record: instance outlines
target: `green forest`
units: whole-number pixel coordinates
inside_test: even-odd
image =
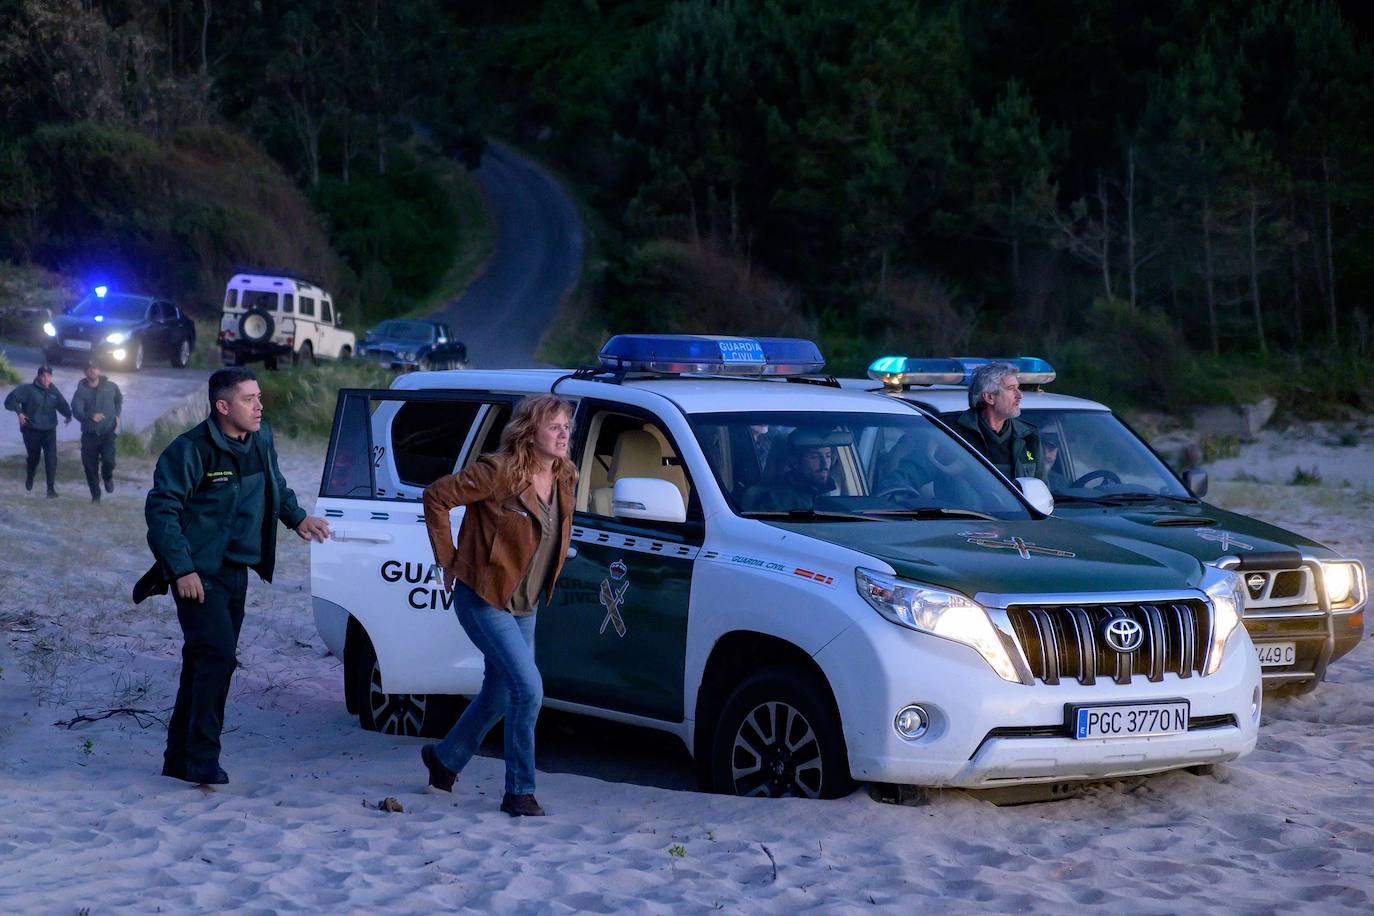
[[[114,247],[136,271],[190,287],[271,232],[243,218],[242,197],[283,174],[318,221],[318,240],[289,204],[266,222],[295,221],[269,249],[344,283],[370,303],[419,296],[442,275],[453,218],[435,159],[476,164],[486,135],[500,136],[554,164],[584,202],[596,244],[582,287],[545,350],[559,359],[585,358],[605,333],[630,330],[813,334],[838,371],[855,372],[880,351],[913,354],[1031,352],[1051,358],[1082,392],[1168,407],[1272,391],[1292,402],[1325,398],[1373,409],[1374,245],[1370,21],[1363,5],[1307,0],[1055,0],[501,0],[353,0],[220,4],[205,0],[0,0],[0,85],[0,258],[68,267],[89,251]],[[199,179],[212,187],[194,203],[152,208]]]

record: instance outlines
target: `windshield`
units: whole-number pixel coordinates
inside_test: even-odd
[[[91,295],[86,296],[69,312],[72,316],[90,318],[101,317],[111,320],[142,320],[145,316],[150,302],[145,298],[125,295],[113,294],[102,298]]]
[[[394,320],[382,321],[371,333],[371,336],[379,338],[390,338],[411,341],[429,341],[432,336],[432,325],[420,321]]]
[[[1020,418],[1040,428],[1043,455],[1048,467],[1047,483],[1056,498],[1109,498],[1123,495],[1138,494],[1191,500],[1191,496],[1154,453],[1114,415],[1105,411],[1025,410]]]
[[[920,414],[779,411],[767,412],[694,414],[688,419],[719,484],[737,512],[746,516],[807,516],[840,518],[925,517],[1024,519],[1030,514],[1014,493],[962,445]]]

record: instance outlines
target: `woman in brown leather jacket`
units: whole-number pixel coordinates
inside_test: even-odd
[[[424,492],[425,520],[437,562],[444,571],[444,587],[453,590],[457,619],[486,660],[482,688],[444,740],[420,749],[431,787],[448,792],[491,728],[504,717],[505,794],[500,809],[513,816],[542,816],[544,812],[535,799],[534,728],[544,693],[534,654],[535,621],[540,604],[550,601],[570,540],[576,470],[567,455],[572,413],[572,404],[551,394],[528,397],[520,402],[502,434],[499,451],[483,456],[462,472],[435,480]],[[450,509],[467,506],[456,547],[451,533]]]

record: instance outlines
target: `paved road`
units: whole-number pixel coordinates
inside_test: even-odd
[[[210,371],[201,369],[175,369],[168,367],[149,367],[140,372],[111,371],[106,374],[119,385],[124,396],[123,425],[128,430],[140,429],[150,425],[165,412],[195,393],[204,392]],[[42,359],[39,349],[0,343],[0,350],[26,381],[30,381]],[[24,453],[17,418],[13,413],[6,412],[0,419],[0,456]],[[54,366],[54,382],[69,402],[85,369],[75,365]],[[58,423],[58,443],[80,440],[79,422],[67,424]],[[14,386],[5,386],[5,395]]]
[[[494,142],[489,145],[474,176],[487,197],[496,227],[493,252],[483,271],[462,296],[431,317],[447,321],[467,347],[470,365],[475,368],[537,367],[535,352],[543,333],[578,280],[583,256],[583,229],[575,207],[556,180],[535,163]]]

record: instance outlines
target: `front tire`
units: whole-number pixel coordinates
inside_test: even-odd
[[[392,694],[383,692],[380,668],[371,642],[364,636],[354,652],[351,644],[346,652],[345,676],[351,680],[352,694],[356,697],[359,721],[363,729],[392,735],[440,737],[446,734],[456,718],[454,705],[450,697],[443,695]]]
[[[145,351],[142,341],[136,341],[129,359],[129,367],[131,371],[141,371],[144,364]]]
[[[726,700],[718,719],[711,747],[711,770],[715,790],[739,796],[837,798],[850,794],[854,786],[839,718],[832,699],[814,677],[793,668],[779,667],[762,670],[743,681]]]

